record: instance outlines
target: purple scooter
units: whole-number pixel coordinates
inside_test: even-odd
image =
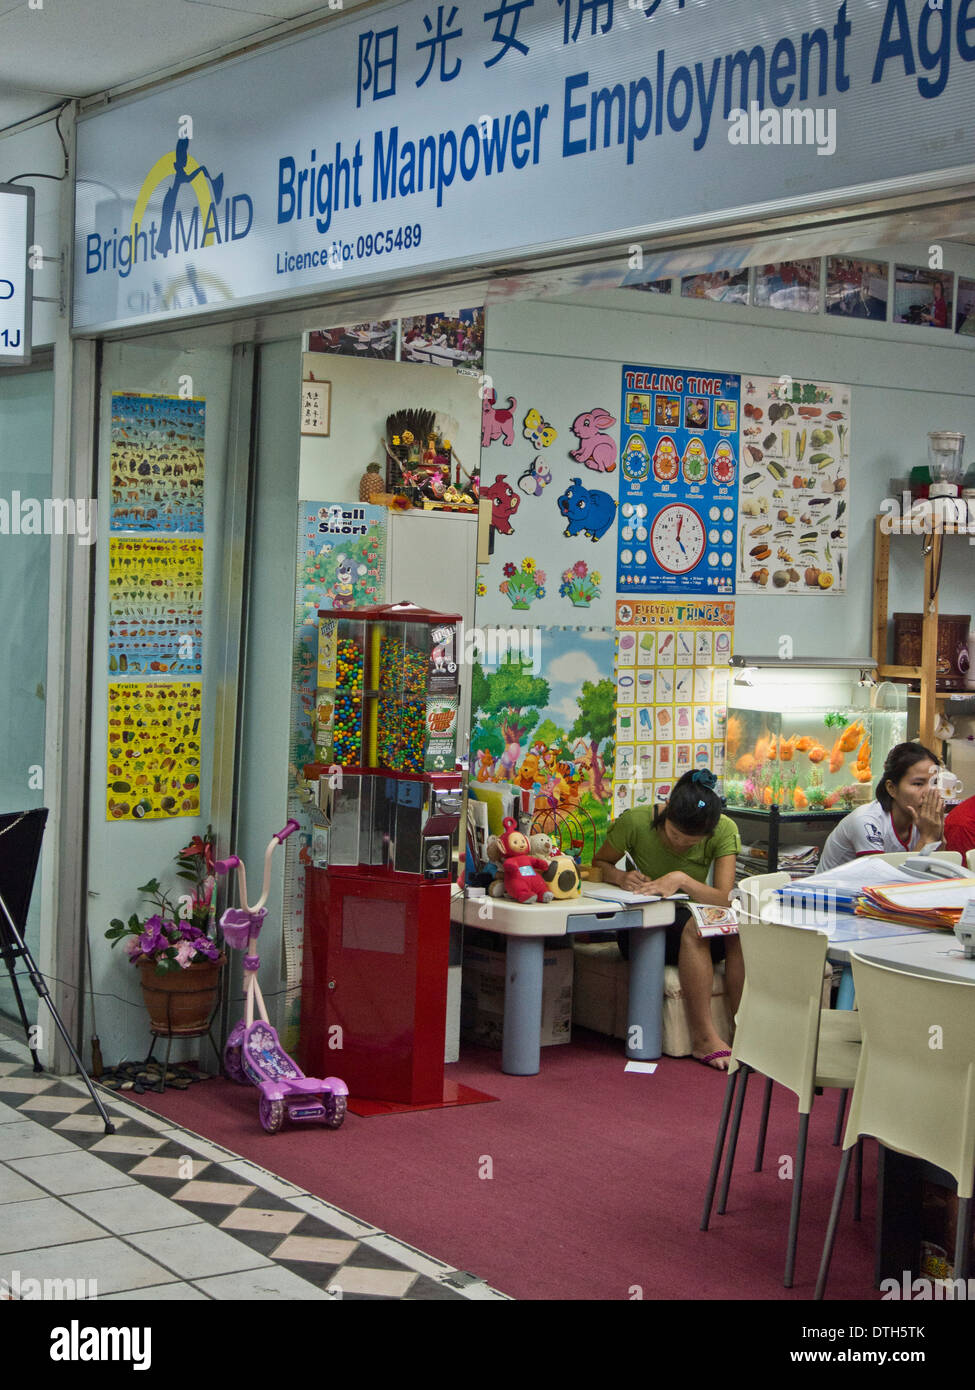
[[[220,925],[229,947],[244,951],[245,1019],[238,1023],[229,1036],[224,1053],[225,1072],[233,1081],[254,1084],[260,1090],[259,1117],[264,1130],[272,1134],[281,1129],[286,1114],[291,1121],[321,1119],[327,1128],[338,1129],[345,1118],[348,1088],[338,1077],[308,1078],[283,1048],[270,1022],[257,978],[260,962],[255,946],[266,914],[265,904],[269,894],[271,862],[275,848],[300,827],[290,818],[283,829],[273,836],[265,853],[262,895],[254,906],[247,907],[245,868],[241,860],[235,855],[214,864],[217,875],[236,868],[241,908],[225,910]],[[259,1017],[255,1021],[255,1001]]]

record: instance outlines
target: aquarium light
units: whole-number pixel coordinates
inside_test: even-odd
[[[731,657],[729,664],[736,669],[741,668],[757,669],[766,668],[813,669],[843,669],[858,670],[866,674],[871,672],[877,667],[874,657],[813,657],[784,659],[778,656],[745,656],[736,654]]]

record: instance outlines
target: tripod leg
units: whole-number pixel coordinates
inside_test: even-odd
[[[115,1134],[115,1127],[110,1118],[102,1100],[98,1094],[50,997],[45,984],[43,997],[60,1034],[66,1045],[78,1071],[105,1125],[106,1134]]]
[[[0,907],[17,952],[27,964],[30,981],[39,998],[45,1003],[77,1069],[105,1125],[105,1134],[113,1134],[115,1130],[104,1104],[97,1092],[54,1004],[44,978],[38,969],[16,924],[13,920],[2,897],[0,897]]]
[[[39,1059],[36,1046],[32,1044],[32,1033],[31,1026],[28,1020],[16,973],[16,956],[18,952],[10,947],[5,939],[0,948],[0,954],[7,969],[15,997],[18,1010],[24,1029],[28,1047],[33,1060],[33,1070],[37,1073],[44,1071]]]

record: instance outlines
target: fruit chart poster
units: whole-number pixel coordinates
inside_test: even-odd
[[[845,592],[847,579],[851,391],[848,386],[783,377],[743,378],[740,452],[742,461],[737,558],[738,593],[778,592],[827,595]]]
[[[628,808],[667,799],[676,780],[689,770],[708,768],[717,776],[720,793],[724,771],[728,681],[733,642],[734,602],[723,600],[617,600],[615,676],[616,690],[616,739],[612,818]]]
[[[109,683],[108,695],[107,820],[134,820],[200,816],[200,763],[202,707],[202,685],[198,682],[154,683]]]
[[[739,468],[740,376],[682,368],[623,365],[622,372],[620,489],[618,518],[617,591],[619,595],[686,593],[704,597],[733,594],[735,587],[735,551]]]

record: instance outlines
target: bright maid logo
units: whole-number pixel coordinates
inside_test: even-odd
[[[112,271],[125,280],[135,266],[194,252],[202,252],[246,237],[253,224],[253,201],[247,193],[228,194],[225,189],[223,172],[215,173],[205,164],[199,163],[189,152],[190,136],[182,133],[175,146],[156,161],[143,181],[137,197],[129,230],[120,235],[117,227],[107,236],[94,231],[86,237],[86,275]]]

